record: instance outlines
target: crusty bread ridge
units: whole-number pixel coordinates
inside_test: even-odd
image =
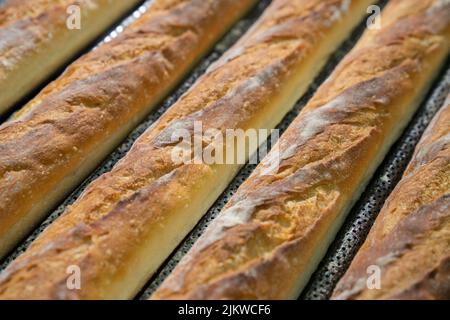
[[[57,0],[53,1],[43,0],[8,0],[0,6],[0,113],[5,111],[22,98],[40,83],[51,75],[75,54],[93,40],[119,17],[139,2],[139,0],[77,0]],[[69,14],[67,10],[71,5],[79,5],[81,17],[81,29],[70,30],[66,24]]]
[[[450,104],[450,94],[445,104],[435,117],[416,148],[414,155],[403,177],[384,205],[365,243],[356,256],[349,269],[336,288],[333,297],[335,299],[433,299],[450,300]],[[370,290],[367,285],[367,277],[372,274],[366,272],[370,266],[377,266],[380,271],[380,287]]]
[[[274,150],[266,157],[247,181],[243,184],[218,216],[153,296],[152,299],[278,299],[297,298],[330,244],[349,211],[388,150],[410,119],[449,50],[450,4],[441,1],[405,0],[393,0],[387,5],[382,16],[382,28],[367,31],[355,48],[348,54],[283,135]],[[276,159],[282,159],[278,167],[272,165]]]
[[[205,128],[226,129],[273,128],[297,101],[329,56],[345,38],[363,15],[370,0],[354,1],[347,8],[348,1],[332,0],[275,0],[249,32],[229,51],[135,143],[132,149],[112,170],[92,183],[78,200],[34,242],[27,252],[10,265],[0,277],[0,298],[83,299],[130,298],[138,291],[224,190],[241,165],[176,163],[171,158],[175,146],[170,136],[179,128],[191,130],[194,122],[200,121]],[[66,268],[71,265],[80,266],[82,281],[81,290],[69,290],[66,285]]]
[[[0,256],[4,255],[16,243],[89,173],[141,120],[168,92],[227,29],[250,8],[254,0],[235,1],[225,0],[213,1],[191,0],[155,0],[144,14],[122,34],[110,42],[102,45],[73,63],[60,78],[50,84],[36,97],[23,108],[8,122],[0,126]]]

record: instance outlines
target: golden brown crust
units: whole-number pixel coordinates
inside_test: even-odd
[[[333,297],[339,299],[450,299],[450,135],[450,94],[445,105],[435,117],[416,148],[415,153],[403,177],[387,200],[366,241],[337,287]],[[367,268],[373,264],[381,269],[381,288],[377,290],[369,290],[365,284],[368,276]]]
[[[154,2],[148,11],[116,39],[101,46],[72,64],[61,77],[49,85],[9,121],[0,127],[0,257],[37,221],[89,172],[170,89],[229,26],[251,7],[253,0],[237,1],[224,0],[216,1],[187,0],[183,1],[162,0]],[[55,196],[50,199],[49,192],[57,192]],[[68,183],[64,179],[76,180]],[[31,219],[31,223],[21,221]]]
[[[319,90],[282,137],[279,143],[257,168],[250,178],[242,185],[220,214],[153,296],[154,299],[277,299],[296,298],[323,255],[349,210],[389,148],[409,120],[433,77],[449,51],[450,5],[439,1],[407,0],[394,0],[386,7],[382,20],[382,30],[368,30],[355,49],[343,60],[329,79]],[[272,165],[281,158],[279,168]],[[449,265],[444,263],[442,269]]]
[[[236,128],[273,128],[300,96],[317,72],[317,68],[345,37],[363,14],[368,1],[357,1],[341,19],[329,20],[336,8],[340,8],[341,0],[275,0],[257,24],[229,51],[174,105],[137,141],[130,152],[109,173],[102,176],[89,186],[78,201],[71,207],[35,241],[28,251],[7,268],[0,278],[0,298],[23,298],[74,299],[131,297],[189,231],[221,192],[238,169],[237,165],[175,164],[170,155],[175,148],[170,136],[176,129],[183,128],[190,130],[194,121],[201,121],[204,126],[222,130]],[[65,286],[67,266],[75,264],[82,269],[82,290],[71,291]],[[334,30],[343,28],[342,34],[336,34]]]
[[[96,37],[109,26],[113,24],[118,17],[138,3],[138,0],[123,1],[113,0],[57,0],[53,1],[45,0],[7,0],[0,8],[0,90],[2,94],[0,98],[0,113],[5,111],[36,86],[59,68],[62,64]],[[68,10],[73,5],[79,5],[81,17],[81,29],[70,30],[66,24],[72,11]]]

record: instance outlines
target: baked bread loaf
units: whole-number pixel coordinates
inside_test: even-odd
[[[382,28],[367,31],[354,49],[348,54],[283,135],[275,147],[241,186],[222,211],[154,295],[152,299],[280,299],[297,298],[330,244],[349,211],[389,149],[410,119],[449,50],[450,4],[439,1],[409,0],[391,0],[382,17]]]
[[[202,76],[194,86],[139,138],[131,150],[111,171],[94,181],[77,201],[35,241],[28,251],[9,266],[0,277],[0,299],[29,298],[64,299],[100,299],[133,297],[214,202],[241,166],[238,161],[227,164],[188,161],[180,163],[172,156],[179,144],[171,138],[178,129],[185,129],[192,138],[195,123],[201,123],[205,132],[209,129],[225,130],[234,129],[269,129],[275,127],[303,93],[329,55],[348,34],[365,12],[369,1],[361,1],[319,0],[274,0],[271,5],[246,35]],[[66,285],[66,269],[71,265],[80,266],[82,282],[80,290],[69,290]]]
[[[119,17],[139,2],[139,0],[60,0],[56,1],[40,0],[8,0],[0,6],[0,114],[5,111],[22,98],[40,83],[51,75],[77,52],[93,40]],[[76,22],[75,15],[79,14],[80,29],[71,23]],[[72,5],[78,5],[80,11],[76,12],[71,10]]]
[[[335,299],[435,299],[450,300],[450,94],[444,106],[430,125],[416,149],[412,160],[399,183],[386,202],[369,235],[347,272],[336,288],[333,297]],[[375,265],[380,276],[378,288],[375,282],[370,282],[370,277],[374,271],[368,268]],[[369,289],[368,282],[373,288]]]
[[[195,63],[232,24],[254,4],[254,0],[233,1],[227,0],[210,1],[196,0],[156,0],[144,14],[121,35],[84,56],[71,65],[61,77],[47,86],[42,92],[23,108],[7,123],[0,126],[0,255],[1,257],[75,187],[119,143],[190,69]]]

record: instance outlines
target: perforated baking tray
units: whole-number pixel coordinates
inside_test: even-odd
[[[328,299],[334,287],[347,268],[366,236],[386,198],[399,180],[411,156],[415,146],[432,118],[442,104],[450,89],[450,64],[447,62],[436,82],[432,85],[433,89],[402,136],[392,149],[358,202],[353,209],[330,249],[299,299]],[[232,28],[227,34],[199,64],[173,93],[129,135],[127,139],[57,208],[51,214],[41,225],[0,264],[0,271],[25,250],[40,233],[59,216],[64,212],[65,208],[77,199],[89,183],[102,174],[111,170],[115,163],[125,155],[137,138],[163,114],[183,93],[187,91],[212,63],[216,60],[234,43],[240,38],[257,19],[268,5],[271,0],[261,0],[255,8]],[[141,299],[148,298],[164,280],[220,211],[241,184],[252,172],[257,165],[247,164],[241,170],[225,191],[192,231],[155,274],[136,298]],[[289,125],[344,56],[355,44],[365,28],[365,20],[332,56],[323,70],[306,93],[278,126],[282,133]],[[139,16],[153,1],[146,1],[126,19],[115,27],[101,42],[116,36],[127,25]],[[377,2],[382,7],[386,4],[386,0]]]

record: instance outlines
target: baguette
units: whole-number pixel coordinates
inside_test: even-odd
[[[0,6],[0,114],[6,111],[33,89],[52,74],[75,54],[98,36],[118,18],[137,4],[140,0],[78,0],[60,0],[56,1],[40,0],[9,0]],[[70,17],[70,7],[77,4],[80,9],[80,29],[69,29],[66,23]]]
[[[140,137],[131,150],[112,170],[92,183],[78,200],[34,242],[27,252],[10,265],[0,277],[0,298],[92,299],[129,298],[133,297],[224,190],[241,165],[237,162],[233,164],[180,162],[174,161],[172,152],[177,149],[171,138],[178,128],[192,129],[193,122],[201,122],[206,127],[224,131],[228,129],[270,129],[276,125],[304,92],[328,57],[362,17],[370,1],[354,1],[347,7],[348,1],[332,0],[274,0],[260,19],[243,38],[201,77],[196,84],[151,127]],[[66,285],[66,268],[71,265],[79,266],[83,283],[80,290],[69,290]]]
[[[450,300],[450,294],[450,125],[450,94],[445,104],[436,116],[423,136],[403,177],[387,200],[368,237],[334,292],[333,299],[435,299]],[[370,290],[367,285],[368,266],[377,266],[381,276],[380,287]]]
[[[154,294],[152,299],[292,299],[297,298],[320,261],[352,206],[358,198],[376,169],[415,111],[426,91],[432,78],[438,71],[449,50],[450,5],[439,6],[440,1],[406,0],[392,0],[387,6],[382,17],[382,29],[368,30],[356,46],[344,59],[290,126],[274,148],[242,185],[190,251]]]
[[[79,183],[88,175],[174,86],[194,64],[231,25],[254,4],[254,0],[233,1],[227,0],[210,1],[196,0],[155,0],[145,14],[114,40],[101,46],[72,64],[62,76],[44,89],[36,98],[15,114],[11,121],[0,126],[0,257],[9,250]]]

